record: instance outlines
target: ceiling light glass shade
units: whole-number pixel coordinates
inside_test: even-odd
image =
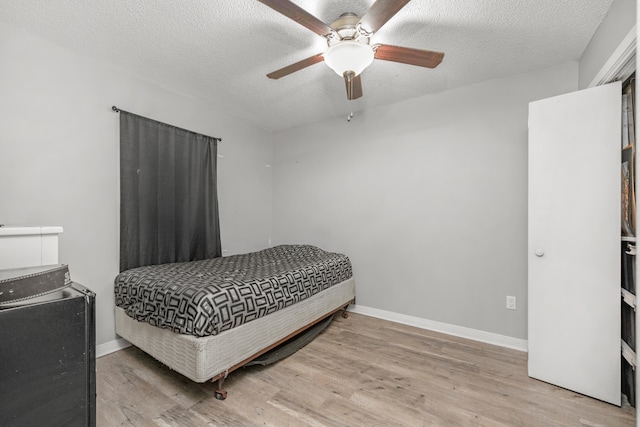
[[[354,41],[342,41],[330,47],[324,55],[324,60],[327,65],[342,77],[346,71],[352,71],[358,76],[363,70],[371,64],[374,58],[373,49],[368,45]]]

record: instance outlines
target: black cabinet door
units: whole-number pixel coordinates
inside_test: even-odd
[[[79,286],[66,289],[68,297],[57,300],[0,310],[0,426],[95,426],[95,354],[94,294]]]

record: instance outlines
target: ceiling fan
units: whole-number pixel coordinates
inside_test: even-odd
[[[383,44],[370,44],[370,38],[377,31],[392,17],[411,0],[377,0],[360,19],[355,13],[344,13],[329,25],[326,24],[289,0],[258,0],[262,3],[325,38],[328,45],[326,52],[317,54],[268,74],[267,78],[278,79],[317,63],[323,61],[345,80],[348,100],[353,100],[362,96],[361,72],[372,63],[373,59],[385,60],[430,68],[434,68],[441,63],[445,53]]]

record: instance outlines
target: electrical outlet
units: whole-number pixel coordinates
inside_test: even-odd
[[[516,310],[517,306],[516,303],[516,297],[514,296],[507,296],[506,299],[506,307],[507,309]]]

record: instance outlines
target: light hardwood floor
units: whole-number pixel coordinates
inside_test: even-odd
[[[251,367],[233,372],[225,383],[229,398],[221,402],[213,398],[215,385],[211,383],[197,384],[172,371],[134,347],[105,356],[97,360],[97,426],[245,426],[260,425],[283,426],[628,426],[635,426],[635,410],[627,405],[620,408],[527,377],[526,353],[423,330],[352,313],[347,320],[336,315],[334,322],[310,344],[292,356],[268,367]]]

